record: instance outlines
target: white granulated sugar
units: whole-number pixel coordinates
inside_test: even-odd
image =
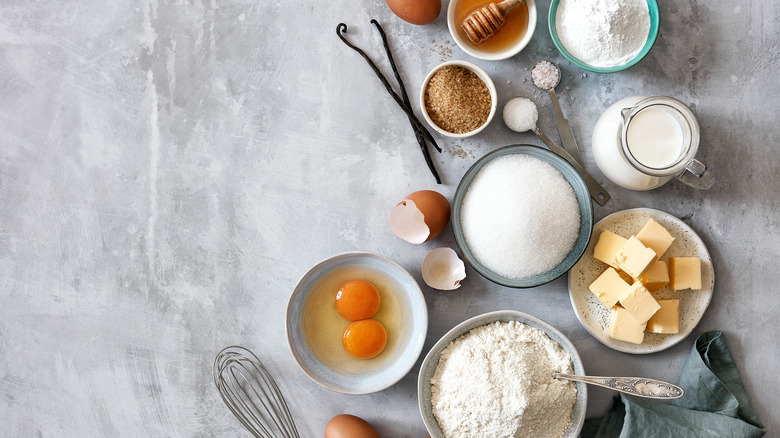
[[[495,159],[487,164],[479,171],[465,194],[461,208],[461,225],[467,245],[477,260],[487,268],[500,275],[509,278],[524,278],[548,272],[557,266],[573,248],[580,231],[580,209],[573,189],[560,172],[551,165],[537,158],[521,154],[510,154]]]
[[[561,42],[570,54],[589,65],[596,67],[612,67],[625,64],[636,56],[647,41],[650,27],[650,15],[646,0],[561,0],[556,13],[556,31]]]
[[[446,437],[492,438],[511,437],[561,438],[569,426],[572,409],[576,399],[575,383],[553,378],[555,373],[572,373],[572,360],[556,343],[540,330],[516,321],[494,323],[478,327],[449,344],[443,351],[431,381],[433,413]]]
[[[535,128],[538,118],[538,110],[536,104],[528,98],[516,97],[506,103],[503,110],[503,118],[506,125],[512,130],[516,132],[526,132]]]

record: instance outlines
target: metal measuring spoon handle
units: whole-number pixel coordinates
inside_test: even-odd
[[[536,126],[533,131],[548,147],[554,153],[565,160],[574,167],[577,172],[581,175],[585,182],[591,196],[599,205],[603,206],[610,198],[609,193],[583,168],[581,164],[564,149],[553,142]]]
[[[564,148],[567,152],[579,162],[583,163],[574,134],[570,124],[563,114],[557,95],[554,89],[560,82],[561,74],[560,68],[554,63],[548,60],[544,60],[537,63],[533,68],[531,72],[532,81],[537,88],[548,92],[556,115],[556,126]],[[539,73],[542,69],[554,69],[558,74],[553,76],[558,78],[556,81],[548,82],[537,80],[539,75],[534,75],[534,69]]]
[[[556,126],[564,148],[579,162],[583,162],[582,161],[576,140],[574,136],[573,130],[568,120],[563,115],[555,90],[552,88],[548,90],[556,115]]]
[[[580,382],[603,387],[624,393],[646,398],[659,399],[674,399],[682,397],[684,393],[683,389],[673,384],[655,379],[632,377],[614,377],[582,376],[559,373],[555,373],[555,378]]]

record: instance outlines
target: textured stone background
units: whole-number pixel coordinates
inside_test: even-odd
[[[491,310],[516,309],[534,314],[560,329],[576,343],[589,373],[608,375],[649,375],[675,382],[696,335],[711,329],[724,330],[760,419],[775,433],[780,422],[775,414],[780,385],[775,377],[780,347],[773,336],[780,307],[775,273],[780,256],[780,183],[777,154],[778,3],[772,2],[661,1],[661,32],[650,55],[633,69],[614,75],[589,74],[567,63],[553,47],[546,24],[548,1],[540,1],[539,24],[529,47],[511,60],[490,63],[472,59],[451,43],[443,13],[434,24],[420,28],[398,20],[381,1],[96,1],[40,2],[10,0],[0,3],[0,348],[0,423],[8,436],[248,436],[224,406],[211,381],[211,361],[221,347],[241,343],[257,352],[277,377],[304,436],[319,436],[331,416],[348,412],[368,419],[387,437],[426,436],[415,402],[418,364],[399,384],[373,395],[347,396],[322,389],[299,370],[285,345],[284,314],[288,297],[297,279],[315,262],[348,249],[374,251],[394,258],[420,280],[419,265],[428,249],[456,245],[450,231],[429,244],[413,246],[394,237],[385,223],[392,206],[410,191],[435,188],[451,198],[463,172],[487,151],[512,143],[539,143],[532,135],[511,133],[498,119],[481,135],[461,142],[438,137],[446,152],[435,157],[445,185],[433,184],[407,121],[364,62],[340,42],[333,31],[340,20],[349,24],[349,36],[389,72],[371,17],[383,23],[414,102],[425,74],[442,60],[467,59],[485,68],[498,84],[499,105],[520,94],[540,104],[542,129],[555,134],[549,99],[530,85],[529,68],[541,58],[560,62],[564,75],[559,91],[590,171],[603,181],[590,152],[590,134],[599,114],[613,101],[634,94],[675,96],[693,107],[703,128],[700,156],[717,173],[717,186],[703,193],[674,182],[653,192],[630,192],[605,182],[614,199],[596,210],[596,219],[625,208],[652,207],[679,216],[701,235],[713,255],[717,279],[714,300],[694,334],[673,349],[647,356],[633,356],[606,349],[579,325],[569,303],[565,277],[533,290],[512,290],[491,284],[470,268],[462,289],[447,293],[424,288],[431,322],[423,355],[445,331],[468,317]],[[589,414],[603,414],[613,394],[590,388]]]

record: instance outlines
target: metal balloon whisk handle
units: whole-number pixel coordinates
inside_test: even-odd
[[[213,366],[214,381],[223,400],[236,417],[256,438],[300,438],[286,402],[274,379],[258,358],[251,351],[239,346],[232,346],[224,349],[216,356]]]

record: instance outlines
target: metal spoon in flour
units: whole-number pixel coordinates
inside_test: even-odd
[[[547,91],[551,99],[556,115],[556,126],[560,136],[563,146],[569,154],[581,163],[582,161],[576,140],[572,129],[568,121],[563,114],[554,88],[560,83],[561,75],[561,70],[556,64],[548,60],[544,60],[537,63],[531,71],[531,78],[534,85],[543,91]]]
[[[529,99],[521,97],[516,97],[505,104],[503,112],[504,123],[512,130],[518,132],[532,131],[546,144],[551,151],[565,160],[581,175],[585,182],[592,198],[600,205],[604,205],[610,198],[608,192],[596,181],[587,172],[576,159],[571,156],[565,149],[552,142],[547,135],[542,132],[536,125],[538,118],[538,110],[534,102]]]
[[[682,397],[684,393],[683,389],[670,383],[658,380],[646,378],[628,377],[608,377],[584,376],[556,373],[554,378],[582,382],[614,390],[620,392],[646,398],[659,399],[674,399]]]

